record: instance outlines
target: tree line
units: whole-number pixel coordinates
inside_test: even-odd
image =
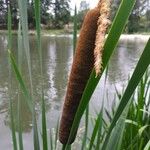
[[[50,29],[60,29],[64,27],[64,25],[68,24],[74,20],[73,16],[71,16],[71,13],[70,0],[41,0],[41,23],[45,28]],[[150,31],[150,0],[136,0],[136,3],[132,12],[129,18],[126,28],[126,32],[128,33],[141,32],[145,32]],[[7,28],[7,22],[8,6],[10,6],[10,8],[12,15],[12,25],[14,29],[17,29],[19,20],[18,5],[17,0],[0,0],[0,28],[2,29]],[[78,29],[80,29],[85,15],[89,9],[89,5],[86,0],[82,0],[80,4],[80,7],[77,14],[77,21]],[[28,15],[28,19],[29,27],[31,29],[35,27],[35,23],[34,4],[34,0],[27,0]],[[111,18],[113,19],[120,4],[122,0],[113,0],[112,9],[112,14]]]
[[[128,33],[146,32],[149,32],[150,30],[150,0],[136,0],[136,2],[133,10],[131,14],[127,23],[125,32]],[[82,1],[80,8],[80,12],[79,10],[77,17],[78,22],[78,26],[80,29],[83,20],[83,16],[85,15],[89,8],[87,7],[90,5],[86,4],[86,1]],[[122,0],[113,0],[112,5],[112,12],[111,19],[112,21]]]
[[[41,24],[46,26],[50,28],[55,28],[59,29],[63,27],[63,25],[68,24],[70,20],[70,6],[69,4],[70,0],[41,0]],[[11,11],[12,17],[12,27],[17,30],[19,18],[18,0],[0,0],[0,28],[2,29],[7,28],[7,22],[8,8],[9,6]],[[35,23],[34,4],[34,0],[27,0],[27,7],[29,28],[33,28],[35,27]]]
[[[136,0],[136,2],[133,10],[130,16],[126,26],[126,31],[124,32],[129,33],[146,32],[150,31],[150,0]],[[120,4],[122,0],[113,0],[112,13],[112,19],[115,14],[117,9],[119,8],[119,4]]]

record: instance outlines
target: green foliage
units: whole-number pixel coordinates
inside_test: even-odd
[[[70,19],[70,13],[68,0],[55,0],[53,7],[53,10],[54,14],[52,24],[53,22],[53,27],[59,29],[63,27],[64,25],[69,23]]]
[[[129,34],[130,33],[132,33],[140,31],[141,25],[140,27],[141,17],[144,13],[145,16],[147,14],[144,12],[146,9],[146,7],[148,0],[136,0],[136,2],[133,10],[129,18],[128,26],[127,26]]]
[[[144,32],[149,31],[149,29],[148,29],[150,24],[149,22],[148,15],[149,17],[150,4],[149,0],[136,0],[136,2],[133,10],[129,18],[126,31],[129,33]],[[113,19],[115,15],[120,3],[121,3],[122,0],[113,0],[112,7],[112,11],[111,18]]]
[[[69,1],[67,0],[55,0],[57,1],[49,0],[41,0],[40,11],[41,9],[41,24],[45,25],[47,28],[50,27],[57,28],[61,28],[70,21],[70,8]],[[19,7],[18,5],[19,1],[15,0],[0,0],[0,28],[5,29],[6,29],[7,19],[8,10],[8,6],[10,6],[10,8],[12,16],[12,25],[13,29],[17,29],[18,27],[19,17],[19,13],[18,9]],[[36,23],[34,11],[34,0],[28,0],[26,1],[27,5],[28,21],[29,28],[31,28],[31,29],[35,27],[35,21]]]

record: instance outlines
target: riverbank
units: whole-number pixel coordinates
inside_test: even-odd
[[[42,30],[41,33],[43,35],[56,35],[69,34],[73,34],[71,32],[67,32],[63,29],[59,29],[55,30]],[[34,30],[29,30],[28,34],[29,32],[29,35],[35,35],[36,33],[36,31]],[[6,30],[0,30],[0,34],[6,34],[9,32]],[[12,30],[12,34],[17,34],[17,30]]]
[[[150,37],[150,35],[146,34],[141,34],[143,33],[139,34],[122,34],[120,38],[120,41],[127,41],[125,40],[132,41],[138,41],[142,42],[143,40],[143,42],[148,40]]]
[[[120,40],[129,40],[133,41],[137,40],[144,41],[148,40],[150,38],[150,34],[146,33],[136,33],[132,34],[122,34],[120,38]],[[61,30],[42,30],[41,32],[42,36],[67,36],[65,35],[69,36],[72,36],[73,33],[69,32],[67,32],[63,29],[59,29]],[[29,30],[29,35],[35,35],[36,33],[36,31],[34,30]],[[6,34],[9,32],[6,30],[0,30],[0,34]],[[17,30],[12,30],[12,34],[16,34],[17,36]],[[79,30],[78,33],[80,32]]]

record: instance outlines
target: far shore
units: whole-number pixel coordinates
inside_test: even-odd
[[[54,35],[67,34],[71,34],[71,32],[68,32],[63,29],[55,29],[57,30],[54,29],[52,30],[41,30],[41,34],[44,35]],[[28,34],[29,32],[29,35],[35,35],[36,34],[36,30],[29,30]],[[6,34],[9,32],[6,30],[0,30],[0,34]],[[12,34],[17,34],[18,31],[16,30],[12,30]]]
[[[148,33],[144,32],[146,33],[142,33],[126,34],[122,34],[120,38],[120,40],[141,40],[139,41],[143,40],[144,41],[149,39],[150,37],[150,33]],[[73,34],[73,32],[69,31],[71,32],[68,32],[63,29],[59,29],[55,30],[41,30],[42,37],[43,36],[70,36],[70,38]],[[36,35],[36,31],[34,30],[29,30],[29,35],[34,35],[32,36]],[[6,30],[0,30],[0,34],[6,34],[9,32]],[[12,30],[12,34],[17,34],[17,30]],[[79,31],[78,32],[79,34]]]

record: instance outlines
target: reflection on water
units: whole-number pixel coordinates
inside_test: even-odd
[[[65,93],[66,83],[72,60],[72,41],[69,37],[63,38],[65,37],[43,37],[42,40],[43,67],[44,81],[44,88],[46,108],[46,112],[54,111],[50,114],[58,118],[58,111],[60,110],[62,101]],[[8,141],[10,124],[10,115],[8,109],[9,105],[8,96],[8,83],[9,85],[8,76],[8,71],[7,48],[7,36],[0,36],[0,93],[0,129],[1,127],[0,134],[0,138],[5,140],[9,143],[11,140]],[[38,117],[40,107],[39,92],[40,87],[39,72],[40,71],[39,64],[38,53],[37,51],[35,38],[32,35],[30,38],[31,56],[32,70],[34,90],[34,98],[36,101],[37,113]],[[32,117],[31,113],[30,113],[22,95],[21,96],[21,119],[23,127],[22,128],[24,134],[28,133],[29,136],[31,136],[32,122]],[[15,118],[17,118],[17,105],[18,97],[17,84],[16,80],[14,76],[12,77],[13,109]],[[22,72],[24,78],[27,85],[29,85],[28,76],[27,64],[24,56],[23,60]],[[13,38],[13,52],[17,55],[17,38],[15,35]],[[5,128],[7,135],[5,138],[4,134],[6,133],[2,133],[3,128]],[[51,120],[50,126],[54,127],[55,118],[53,122]],[[3,145],[3,140],[0,143],[4,148],[7,145]],[[17,128],[17,123],[16,124],[16,130]]]
[[[59,117],[66,89],[66,85],[73,57],[72,44],[72,38],[68,37],[51,37],[43,36],[42,39],[43,70],[44,78],[44,88],[47,116],[48,128],[54,127],[58,117]],[[137,61],[144,47],[145,42],[140,42],[125,40],[119,42],[119,44],[110,62],[108,76],[108,80],[106,88],[108,89],[112,88],[115,83],[120,89],[124,83],[124,81],[128,79],[128,76],[134,68]],[[7,38],[5,35],[0,35],[0,137],[0,141],[1,149],[10,150],[11,141],[10,128],[10,115],[8,109],[9,105],[8,94],[8,87],[9,83],[8,76]],[[40,106],[39,91],[40,89],[39,70],[40,72],[38,55],[35,38],[34,36],[30,36],[31,59],[34,90],[34,99],[36,100],[37,116],[40,122]],[[21,119],[23,127],[24,139],[26,149],[32,149],[31,138],[32,140],[32,116],[28,109],[24,99],[20,92],[21,110]],[[17,103],[18,99],[17,82],[13,74],[12,77],[13,108],[15,119],[17,116]],[[97,107],[100,102],[100,95],[99,91],[103,91],[103,86],[100,82],[96,91],[93,96],[92,100],[94,107]],[[22,71],[23,77],[27,85],[29,85],[27,65],[25,55],[23,59]],[[17,37],[13,35],[13,51],[17,59]],[[113,92],[112,90],[109,97],[112,101],[111,95]],[[15,120],[16,126],[17,130],[17,120]]]
[[[122,42],[121,40],[118,46],[117,45],[117,50],[115,51],[111,60],[110,59],[109,72],[109,80],[111,83],[115,83],[115,82],[127,80],[129,75],[130,71],[134,69],[135,65],[138,60],[139,56],[140,58],[141,53],[144,48],[145,41],[144,43],[139,41],[140,40],[136,41],[124,40]]]

